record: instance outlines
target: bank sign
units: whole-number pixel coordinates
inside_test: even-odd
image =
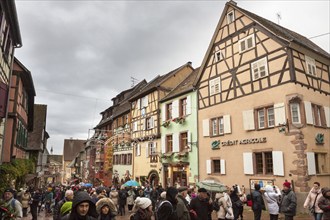
[[[213,150],[218,149],[220,149],[221,145],[223,147],[229,146],[240,145],[254,144],[265,143],[267,142],[267,138],[266,137],[263,137],[259,138],[253,138],[237,140],[225,140],[227,141],[216,140],[211,143],[211,147]]]

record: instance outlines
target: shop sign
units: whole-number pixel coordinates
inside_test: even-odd
[[[217,140],[212,142],[211,145],[212,149],[220,149],[220,146],[224,146],[222,147],[228,146],[241,145],[252,144],[265,143],[267,142],[267,138],[266,137],[263,137],[259,138],[252,138],[237,140],[231,140],[223,141]]]

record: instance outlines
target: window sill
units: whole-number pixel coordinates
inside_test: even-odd
[[[321,174],[317,174],[314,176],[330,176],[330,173],[322,173]],[[311,176],[313,176],[312,174]]]

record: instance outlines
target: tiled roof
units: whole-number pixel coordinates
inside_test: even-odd
[[[55,161],[61,164],[62,164],[63,155],[48,155],[49,162],[50,161]]]
[[[162,82],[172,75],[176,73],[177,71],[186,66],[192,64],[189,62],[173,70],[166,74],[159,76],[161,75],[159,75],[149,82],[140,92],[136,94],[132,97],[131,96],[130,101],[132,101],[140,97],[141,96],[150,92],[153,90],[154,90],[159,86],[160,86]]]
[[[84,149],[86,140],[72,139],[65,139],[64,142],[63,153],[64,161],[72,161],[79,152],[83,149]]]
[[[279,25],[275,23],[257,15],[251,12],[241,8],[236,5],[231,3],[231,2],[226,3],[229,4],[249,17],[276,35],[285,39],[290,42],[292,41],[297,43],[319,54],[328,58],[329,59],[330,58],[330,54],[317,45],[307,38],[293,31]]]
[[[128,101],[132,94],[138,93],[143,87],[147,85],[147,84],[146,80],[143,80],[132,88],[133,89],[126,90],[122,92],[118,95],[116,96],[117,98],[120,94],[126,96],[127,97],[118,104],[114,106],[109,107],[107,110],[111,108],[112,108],[112,115],[100,121],[98,125],[95,128],[99,127],[114,119],[116,117],[117,117],[130,110],[130,102]],[[102,112],[103,114],[106,110]],[[123,93],[127,93],[128,94],[123,94]]]
[[[43,139],[42,134],[43,136],[43,129],[45,128],[46,124],[47,109],[47,105],[35,104],[34,107],[34,114],[33,131],[28,133],[28,146],[27,150],[43,150],[42,148],[43,144],[42,143]]]
[[[198,74],[199,70],[199,68],[196,68],[192,73],[188,75],[186,79],[184,80],[175,88],[166,96],[160,101],[162,102],[171,99],[180,95],[184,94],[193,90],[194,88],[193,84]]]

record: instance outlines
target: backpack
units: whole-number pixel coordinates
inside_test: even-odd
[[[253,204],[252,199],[252,194],[251,193],[247,195],[246,198],[247,202],[246,200],[247,203],[247,206],[252,207]]]
[[[212,209],[216,211],[217,213],[220,209],[220,206],[218,202],[218,199],[216,199],[216,200],[212,202]]]
[[[161,207],[164,203],[169,203],[171,207],[171,210],[172,208],[171,214],[174,212],[172,204],[167,200],[162,200],[164,201],[159,202],[157,206],[156,204],[155,211],[155,219],[158,220],[162,220],[158,218],[158,212]]]

